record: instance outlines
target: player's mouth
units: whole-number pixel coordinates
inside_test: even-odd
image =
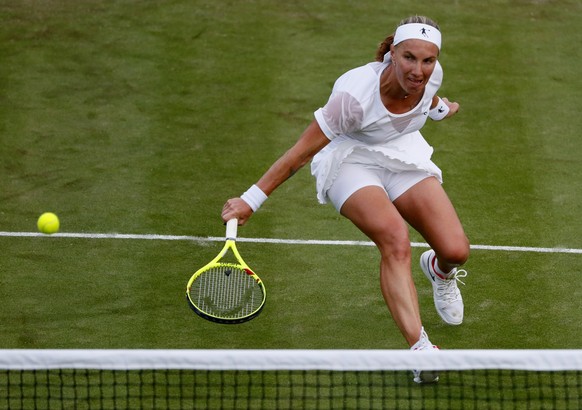
[[[415,78],[409,77],[408,80],[409,83],[413,88],[417,89],[423,86],[424,84],[424,82],[422,78],[418,79],[419,78]]]
[[[421,91],[424,86],[424,82],[422,78],[418,78],[408,77],[407,79],[409,91],[411,94],[416,93]]]

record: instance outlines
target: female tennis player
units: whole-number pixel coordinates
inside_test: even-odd
[[[318,199],[322,203],[331,202],[340,213],[351,221],[377,245],[381,256],[380,269],[381,289],[390,312],[409,345],[413,350],[433,348],[422,325],[416,291],[411,272],[411,249],[407,222],[423,236],[431,248],[420,257],[421,268],[432,284],[436,309],[446,324],[459,325],[463,319],[463,301],[456,282],[467,273],[458,269],[469,257],[469,242],[454,208],[442,186],[441,170],[431,161],[432,148],[419,132],[429,117],[436,122],[452,116],[459,110],[459,104],[437,96],[437,91],[442,84],[443,72],[438,60],[441,47],[441,33],[438,25],[427,17],[415,16],[402,20],[395,32],[380,44],[376,54],[376,61],[348,71],[337,80],[327,104],[313,113],[315,118],[294,145],[271,166],[266,173],[239,198],[232,198],[225,203],[222,213],[223,221],[236,217],[243,225],[276,188],[312,159],[311,169],[316,181]]]

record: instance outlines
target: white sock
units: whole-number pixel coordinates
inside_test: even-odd
[[[428,345],[426,344],[431,345],[431,343],[426,332],[425,333],[424,327],[421,327],[421,330],[420,335],[418,341],[409,349],[414,350],[418,350],[422,348],[423,346]]]
[[[454,270],[454,268],[449,272],[443,272],[438,265],[438,263],[436,255],[435,255],[434,259],[434,263],[432,265],[436,274],[443,279],[447,279],[449,276]]]

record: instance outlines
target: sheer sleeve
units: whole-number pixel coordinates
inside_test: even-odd
[[[363,120],[363,110],[361,104],[353,96],[346,92],[339,92],[332,95],[325,106],[316,111],[315,116],[323,132],[331,140],[342,134],[350,133],[360,128]]]

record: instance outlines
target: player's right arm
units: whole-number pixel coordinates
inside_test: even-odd
[[[327,145],[330,141],[323,132],[315,119],[306,129],[296,143],[275,162],[269,169],[259,180],[256,185],[268,196],[279,186],[293,175],[306,164],[322,149]],[[253,213],[253,211],[249,204],[239,197],[230,199],[225,203],[222,213],[222,218],[225,222],[236,217],[241,225],[245,223]]]

